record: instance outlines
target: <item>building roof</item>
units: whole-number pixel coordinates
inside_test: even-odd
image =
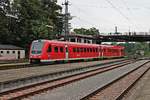
[[[23,48],[12,45],[6,44],[8,45],[2,44],[0,44],[0,50],[25,50]]]

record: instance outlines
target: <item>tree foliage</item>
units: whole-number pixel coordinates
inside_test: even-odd
[[[28,47],[30,44],[32,40],[37,39],[43,39],[41,38],[48,39],[52,39],[54,38],[56,34],[60,34],[62,30],[63,25],[62,24],[62,19],[63,15],[61,13],[61,6],[57,4],[57,0],[13,0],[12,4],[11,2],[10,4],[10,0],[0,0],[0,39],[1,37],[0,43],[9,43],[17,45],[23,47]],[[10,14],[16,16],[18,17],[16,18],[10,16],[7,16],[5,15]],[[2,38],[5,37],[5,39]]]
[[[6,40],[9,40],[6,38],[10,36],[8,26],[8,20],[6,16],[6,13],[9,12],[10,8],[10,4],[9,0],[0,0],[0,40],[3,44]]]
[[[93,27],[89,29],[81,28],[77,28],[73,30],[76,34],[90,35],[98,35],[100,33],[99,30]]]
[[[124,43],[118,44],[124,46],[125,48],[125,52],[127,56],[132,56],[138,53],[140,52],[138,51],[144,51],[144,55],[146,56],[150,55],[149,52],[149,44],[145,42],[141,42],[131,43],[126,42],[128,43]]]

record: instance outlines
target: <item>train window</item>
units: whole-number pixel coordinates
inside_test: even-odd
[[[99,47],[98,52],[102,52],[102,48],[101,50]]]
[[[51,46],[50,44],[47,50],[47,52],[51,52],[52,50],[51,51]]]
[[[114,49],[111,51],[114,53],[117,51]]]
[[[83,52],[83,48],[80,48],[80,52]]]
[[[60,47],[60,52],[63,52],[63,47]]]
[[[73,52],[76,52],[76,48],[73,48]]]
[[[79,52],[79,48],[77,48],[77,52]]]
[[[86,48],[84,48],[84,52],[86,52]]]
[[[93,48],[93,52],[95,52],[95,48]]]
[[[103,48],[103,52],[106,52],[105,48],[104,50]]]
[[[54,50],[56,52],[58,52],[58,47],[55,47]]]
[[[89,52],[89,48],[87,48],[87,52]]]
[[[79,52],[81,52],[81,48],[79,48]]]
[[[98,48],[96,48],[96,52],[98,52]]]
[[[92,48],[90,48],[90,52],[92,52]]]

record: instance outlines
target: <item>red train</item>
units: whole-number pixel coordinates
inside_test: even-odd
[[[89,44],[82,43],[66,42],[50,40],[34,40],[31,45],[29,58],[31,63],[36,62],[47,62],[51,61],[68,60],[75,60],[84,59],[99,58],[104,57],[102,58],[117,57],[123,57],[124,55],[124,47],[120,46],[107,45]]]

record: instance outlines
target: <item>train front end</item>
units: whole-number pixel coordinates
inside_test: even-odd
[[[30,49],[29,57],[30,63],[40,63],[42,58],[43,53],[42,55],[43,51],[42,53],[44,46],[44,40],[36,40],[32,42]]]

